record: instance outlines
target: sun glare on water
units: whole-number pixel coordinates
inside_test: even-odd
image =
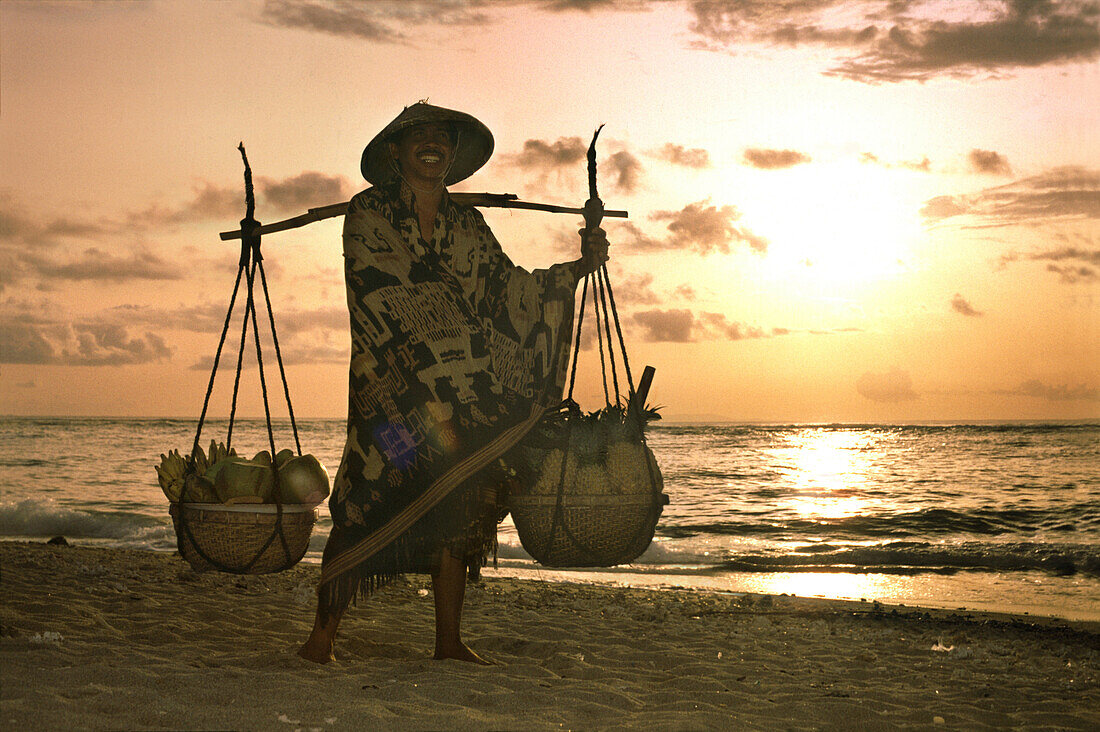
[[[794,436],[790,442],[786,462],[789,466],[792,489],[787,508],[803,518],[825,521],[857,516],[868,511],[872,502],[863,489],[868,483],[868,474],[873,468],[868,462],[866,448],[874,443],[874,436],[865,432],[844,430],[837,431],[807,430]]]

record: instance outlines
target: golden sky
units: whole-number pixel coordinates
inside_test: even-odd
[[[580,206],[587,197],[583,148],[600,122],[600,193],[608,208],[629,209],[630,219],[605,222],[613,248],[610,269],[633,367],[656,366],[652,397],[668,417],[787,422],[1100,418],[1100,2],[861,0],[535,0],[22,2],[0,1],[0,414],[198,417],[235,273],[237,248],[218,239],[244,215],[240,141],[244,141],[257,182],[257,219],[268,223],[347,198],[366,185],[358,173],[361,148],[404,106],[421,99],[477,115],[497,137],[493,160],[456,190],[511,192],[530,200]],[[338,218],[264,238],[265,264],[297,416],[344,417],[348,342]],[[486,209],[486,217],[515,262],[532,268],[575,257],[578,216]],[[596,353],[582,353],[581,405],[598,409]],[[234,355],[224,356],[212,409],[227,413]],[[242,396],[245,414],[261,415],[254,371]]]

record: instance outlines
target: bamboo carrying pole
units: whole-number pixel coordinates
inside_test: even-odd
[[[584,214],[585,209],[532,202],[520,201],[515,194],[477,193],[449,193],[450,198],[455,202],[463,205],[481,207],[496,207],[535,210],[556,213],[565,213]],[[260,226],[252,232],[257,235],[262,235],[297,228],[313,222],[344,215],[349,202],[344,202],[310,209],[304,214],[284,220]],[[242,234],[240,230],[219,233],[221,240],[241,239]],[[603,215],[608,217],[627,218],[628,212],[621,210],[604,210]]]

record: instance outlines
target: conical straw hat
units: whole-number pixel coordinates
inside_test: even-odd
[[[465,179],[482,167],[489,160],[494,148],[494,139],[488,128],[473,116],[457,111],[418,102],[406,108],[370,141],[362,154],[361,169],[364,179],[377,186],[395,177],[397,173],[388,145],[398,133],[420,124],[431,123],[444,123],[454,125],[459,137],[454,161],[444,181],[444,185],[450,185]]]

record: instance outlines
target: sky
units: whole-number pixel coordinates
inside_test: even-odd
[[[358,172],[362,148],[403,107],[419,100],[472,113],[492,129],[497,147],[488,165],[452,190],[514,193],[527,200],[580,207],[588,195],[583,151],[598,124],[600,195],[608,208],[629,210],[629,219],[605,220],[612,256],[609,268],[632,369],[657,368],[650,399],[668,418],[801,423],[1097,419],[1100,407],[1100,1],[650,0],[283,0],[39,2],[0,1],[0,415],[198,417],[233,286],[239,248],[218,238],[244,217],[243,166],[237,145],[244,142],[257,184],[256,218],[265,224],[346,199],[367,185]],[[295,416],[340,418],[346,415],[349,341],[338,219],[264,237],[264,263]],[[486,218],[515,263],[533,269],[577,257],[579,216],[484,208]],[[238,304],[212,396],[211,415],[228,414],[242,310]],[[577,398],[589,410],[603,405],[597,352],[582,350]],[[246,359],[239,414],[263,415],[254,359]],[[265,340],[266,381],[277,396],[273,349]]]

